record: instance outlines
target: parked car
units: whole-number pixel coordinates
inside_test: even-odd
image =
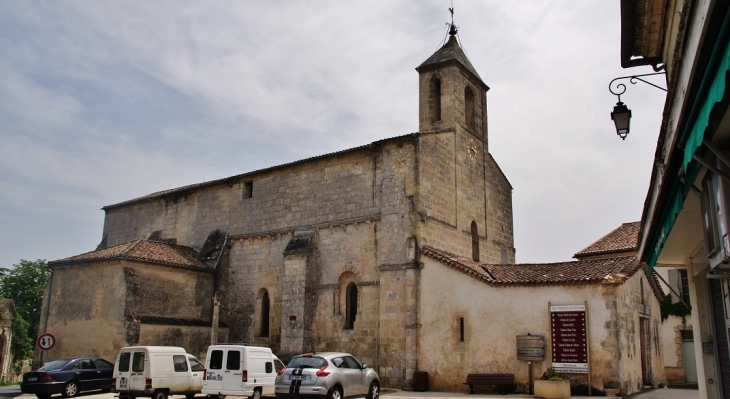
[[[68,398],[76,396],[79,392],[98,390],[109,390],[112,385],[113,364],[101,358],[95,357],[84,357],[80,358],[59,359],[49,362],[39,369],[30,372],[24,373],[21,385],[21,392],[34,394],[40,399],[46,399],[55,394],[60,394]]]
[[[219,397],[228,395],[243,396],[253,399],[261,399],[261,396],[273,396],[275,378],[277,374],[275,358],[270,348],[261,346],[246,344],[215,344],[208,347],[205,366],[205,377],[203,383],[202,393],[210,396]]]
[[[154,399],[167,399],[168,395],[183,395],[191,399],[202,389],[205,368],[200,361],[181,347],[163,346],[135,346],[122,348],[117,357],[114,368],[113,377],[113,391],[119,394],[119,398],[133,399],[142,396],[150,397]]]
[[[314,397],[332,399],[340,399],[354,397],[366,397],[370,399],[379,399],[380,386],[378,374],[366,365],[361,363],[350,354],[337,352],[325,352],[327,353],[307,354],[299,355],[292,358],[287,367],[278,373],[275,382],[275,394],[278,399],[288,399],[296,397]]]

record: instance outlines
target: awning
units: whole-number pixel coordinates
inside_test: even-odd
[[[685,171],[692,161],[695,153],[703,141],[709,122],[711,112],[714,106],[721,101],[725,93],[726,83],[726,74],[730,69],[730,17],[726,15],[721,31],[712,53],[697,96],[692,106],[691,113],[680,140],[684,145],[685,149],[683,163]]]
[[[685,100],[685,103],[691,103],[690,113],[679,140],[684,146],[683,162],[682,166],[685,172],[684,183],[678,179],[671,181],[659,213],[655,229],[647,242],[649,245],[647,254],[644,258],[649,267],[650,273],[655,265],[663,247],[679,214],[683,208],[684,200],[696,178],[701,166],[693,157],[700,146],[705,136],[713,107],[722,101],[726,87],[726,74],[730,69],[730,8],[724,21],[701,81],[700,87],[695,98]]]
[[[684,200],[697,176],[700,169],[700,164],[694,160],[687,168],[685,183],[677,179],[672,182],[669,190],[669,194],[660,213],[661,228],[657,229],[648,242],[654,244],[648,250],[647,256],[645,257],[650,273],[655,265],[663,247],[676,220],[684,205]]]

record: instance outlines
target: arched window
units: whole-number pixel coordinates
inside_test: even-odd
[[[431,83],[431,106],[432,122],[441,121],[441,82],[439,78],[434,78]]]
[[[354,323],[355,323],[358,305],[358,291],[357,287],[354,283],[350,283],[346,289],[346,320],[345,329],[354,329]]]
[[[479,260],[479,244],[478,229],[477,225],[475,221],[472,221],[471,226],[472,249],[472,260],[478,262]]]
[[[474,129],[476,124],[475,121],[475,98],[474,94],[472,90],[469,86],[466,86],[464,91],[465,105],[465,122],[468,128]]]
[[[261,300],[261,322],[260,337],[269,337],[269,323],[270,305],[270,301],[268,291],[264,290]]]

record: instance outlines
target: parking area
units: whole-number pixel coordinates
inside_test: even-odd
[[[383,399],[450,399],[454,398],[461,399],[487,399],[500,398],[504,399],[531,398],[535,398],[531,395],[497,395],[475,394],[447,392],[423,392],[403,391],[385,388],[383,390]],[[699,399],[699,392],[695,389],[653,389],[628,397],[632,399]],[[80,399],[116,399],[118,394],[110,393],[90,393],[88,394],[81,394],[76,397]],[[36,399],[35,395],[27,394],[21,394],[17,399]],[[244,397],[228,396],[225,398],[234,399],[244,399]],[[170,396],[174,399],[185,399],[185,396]],[[198,395],[196,399],[206,399],[206,395]],[[572,396],[572,398],[592,398],[587,396]],[[60,396],[54,396],[53,399],[60,399]]]

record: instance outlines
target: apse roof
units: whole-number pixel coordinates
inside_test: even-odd
[[[107,248],[98,250],[59,260],[47,262],[49,267],[62,266],[73,264],[113,260],[128,260],[137,261],[194,269],[213,271],[211,267],[196,258],[197,252],[191,248],[177,245],[169,244],[157,241],[145,240],[134,240]]]

